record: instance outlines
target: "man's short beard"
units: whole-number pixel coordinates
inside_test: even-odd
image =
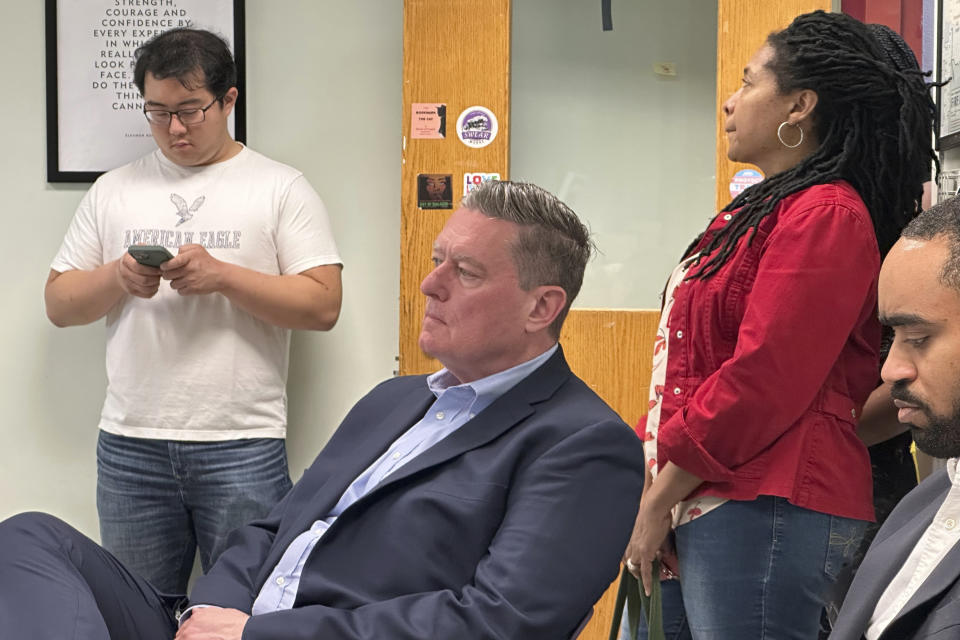
[[[949,458],[960,457],[960,433],[958,433],[958,425],[960,425],[960,415],[955,414],[952,419],[946,420],[941,416],[935,417],[927,413],[930,423],[928,427],[922,429],[910,425],[912,436],[918,449],[931,456],[938,458]]]
[[[920,428],[908,423],[915,443],[918,449],[931,456],[938,458],[949,458],[960,457],[960,396],[955,400],[951,415],[935,415],[927,404],[922,402],[903,387],[896,384],[891,392],[892,397],[912,404],[927,417],[928,425],[924,428]]]

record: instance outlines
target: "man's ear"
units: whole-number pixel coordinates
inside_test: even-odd
[[[566,294],[562,287],[551,285],[543,285],[536,288],[531,292],[534,296],[534,304],[527,318],[526,329],[528,333],[535,333],[550,326],[566,305]]]
[[[798,124],[809,120],[818,102],[818,94],[814,91],[810,89],[804,89],[796,92],[794,96],[794,100],[789,113],[788,119],[791,124]]]
[[[222,101],[224,116],[229,116],[235,106],[238,95],[238,90],[236,87],[232,87],[223,95]]]

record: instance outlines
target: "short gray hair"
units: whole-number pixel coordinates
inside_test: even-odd
[[[922,212],[907,225],[902,232],[901,237],[910,239],[929,240],[942,236],[947,239],[949,254],[941,270],[940,277],[943,284],[960,290],[960,198],[953,197]]]
[[[519,225],[518,241],[512,249],[521,287],[526,291],[542,285],[559,285],[566,293],[566,304],[549,328],[554,338],[559,337],[561,328],[570,307],[580,290],[586,265],[591,255],[593,247],[589,231],[572,210],[555,196],[541,187],[528,182],[489,181],[467,194],[461,203],[461,207],[479,212],[488,217],[505,220]]]

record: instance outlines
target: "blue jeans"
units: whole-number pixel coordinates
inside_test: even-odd
[[[102,545],[135,573],[144,577],[159,591],[170,594],[185,594],[197,549],[203,570],[207,571],[223,550],[229,531],[265,515],[291,488],[284,439],[251,439],[214,442],[188,442],[121,437],[101,430],[97,450],[98,476],[97,500]]]
[[[779,497],[762,496],[753,501],[729,501],[716,509],[675,529],[680,580],[663,582],[664,625],[668,639],[725,640],[737,638],[756,640],[812,640],[817,639],[821,612],[830,588],[841,571],[852,559],[867,523],[800,508]],[[646,640],[646,629],[642,626],[637,638]]]

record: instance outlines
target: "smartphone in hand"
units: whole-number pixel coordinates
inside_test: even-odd
[[[133,245],[128,248],[128,252],[139,264],[152,267],[158,267],[163,263],[173,258],[173,255],[165,248],[161,246],[147,245]]]

